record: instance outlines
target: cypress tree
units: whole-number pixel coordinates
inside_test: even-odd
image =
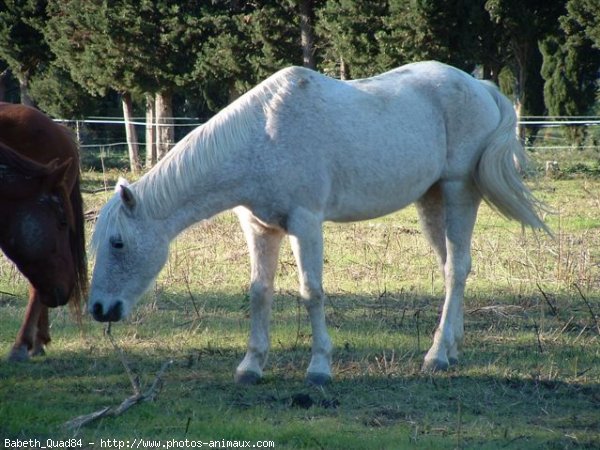
[[[380,50],[376,35],[384,29],[384,19],[388,11],[387,1],[345,0],[327,0],[322,7],[318,9],[316,14],[317,18],[316,30],[319,41],[318,46],[322,58],[321,69],[329,74],[343,79],[360,78],[373,75],[381,71],[377,61]]]
[[[19,81],[21,93],[21,102],[33,106],[33,101],[29,94],[29,84],[32,77],[53,59],[48,47],[45,43],[43,36],[39,30],[39,24],[46,20],[46,0],[1,0],[0,5],[0,58],[6,62],[14,75]]]
[[[563,34],[550,37],[542,43],[541,48],[544,58],[544,63],[542,67],[542,75],[545,81],[544,92],[545,104],[550,115],[561,116],[576,116],[588,114],[595,102],[595,96],[597,89],[597,77],[600,66],[600,49],[594,47],[594,42],[587,36],[586,27],[589,23],[581,12],[581,7],[587,2],[578,0],[571,0],[567,5],[567,15],[560,17],[560,23]],[[564,130],[568,137],[577,145],[581,145],[585,137],[585,127],[569,127]]]

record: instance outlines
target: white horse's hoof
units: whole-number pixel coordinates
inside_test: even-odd
[[[443,371],[447,371],[451,364],[446,360],[436,359],[425,360],[422,367],[421,371],[426,373],[430,373]]]
[[[314,386],[324,386],[332,381],[332,377],[328,374],[312,372],[308,372],[306,376],[306,384]]]
[[[234,379],[237,384],[248,385],[253,385],[258,383],[262,378],[260,374],[256,372],[252,371],[237,371],[235,375]]]

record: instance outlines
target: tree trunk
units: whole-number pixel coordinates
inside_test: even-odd
[[[513,39],[512,49],[517,63],[517,86],[515,91],[518,111],[521,116],[536,116],[545,114],[545,106],[543,102],[543,80],[541,76],[542,56],[537,41],[532,41]],[[532,145],[536,137],[536,132],[532,129],[527,130],[525,127],[521,126],[519,132],[520,137],[526,140],[528,145]]]
[[[156,134],[155,99],[152,94],[146,94],[146,152],[145,167],[148,169],[152,167],[157,161]]]
[[[79,145],[82,141],[81,132],[81,122],[78,120],[76,120],[75,123],[75,131],[76,141]]]
[[[173,145],[174,141],[174,130],[172,118],[172,94],[167,91],[156,93],[156,120],[157,128],[156,135],[157,159],[159,160],[163,158]]]
[[[132,103],[131,94],[125,92],[122,96],[123,115],[125,123],[126,136],[128,147],[130,166],[131,171],[133,174],[137,174],[141,171],[141,167],[139,155],[137,134],[135,128],[132,122]]]
[[[20,89],[21,104],[28,106],[34,107],[35,105],[33,99],[30,97],[28,85],[29,85],[29,79],[25,76],[19,76],[18,78]]]
[[[524,110],[525,99],[526,93],[524,88],[527,82],[527,76],[526,65],[528,60],[529,48],[528,44],[525,42],[519,42],[515,39],[513,39],[511,44],[516,63],[516,80],[514,92],[515,92],[515,108],[518,118],[522,118],[523,114],[528,115],[528,111]],[[521,124],[518,128],[518,135],[521,141],[525,143],[526,137],[526,127]]]
[[[314,22],[314,5],[313,0],[302,0],[299,2],[300,18],[301,42],[303,57],[303,66],[312,69],[316,69],[314,39],[314,30],[313,26]]]
[[[349,75],[348,74],[348,68],[343,57],[340,57],[340,79],[343,80],[347,80]]]
[[[9,73],[9,69],[5,69],[4,71],[0,72],[0,102],[1,102],[5,101],[6,91],[6,85],[8,81],[10,72]]]

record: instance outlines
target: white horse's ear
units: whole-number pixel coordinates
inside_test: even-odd
[[[127,187],[130,185],[128,181],[123,177],[120,176],[115,186],[115,192],[120,192],[122,186],[126,186]]]
[[[120,189],[120,195],[124,205],[131,211],[135,208],[136,202],[136,201],[135,197],[133,193],[127,186],[121,184]]]

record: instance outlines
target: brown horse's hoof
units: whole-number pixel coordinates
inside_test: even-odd
[[[45,350],[43,346],[44,345],[36,345],[29,353],[30,356],[32,357],[41,356],[45,356],[46,354]]]
[[[8,362],[24,362],[29,360],[29,353],[26,345],[17,346],[13,347],[8,356]]]

